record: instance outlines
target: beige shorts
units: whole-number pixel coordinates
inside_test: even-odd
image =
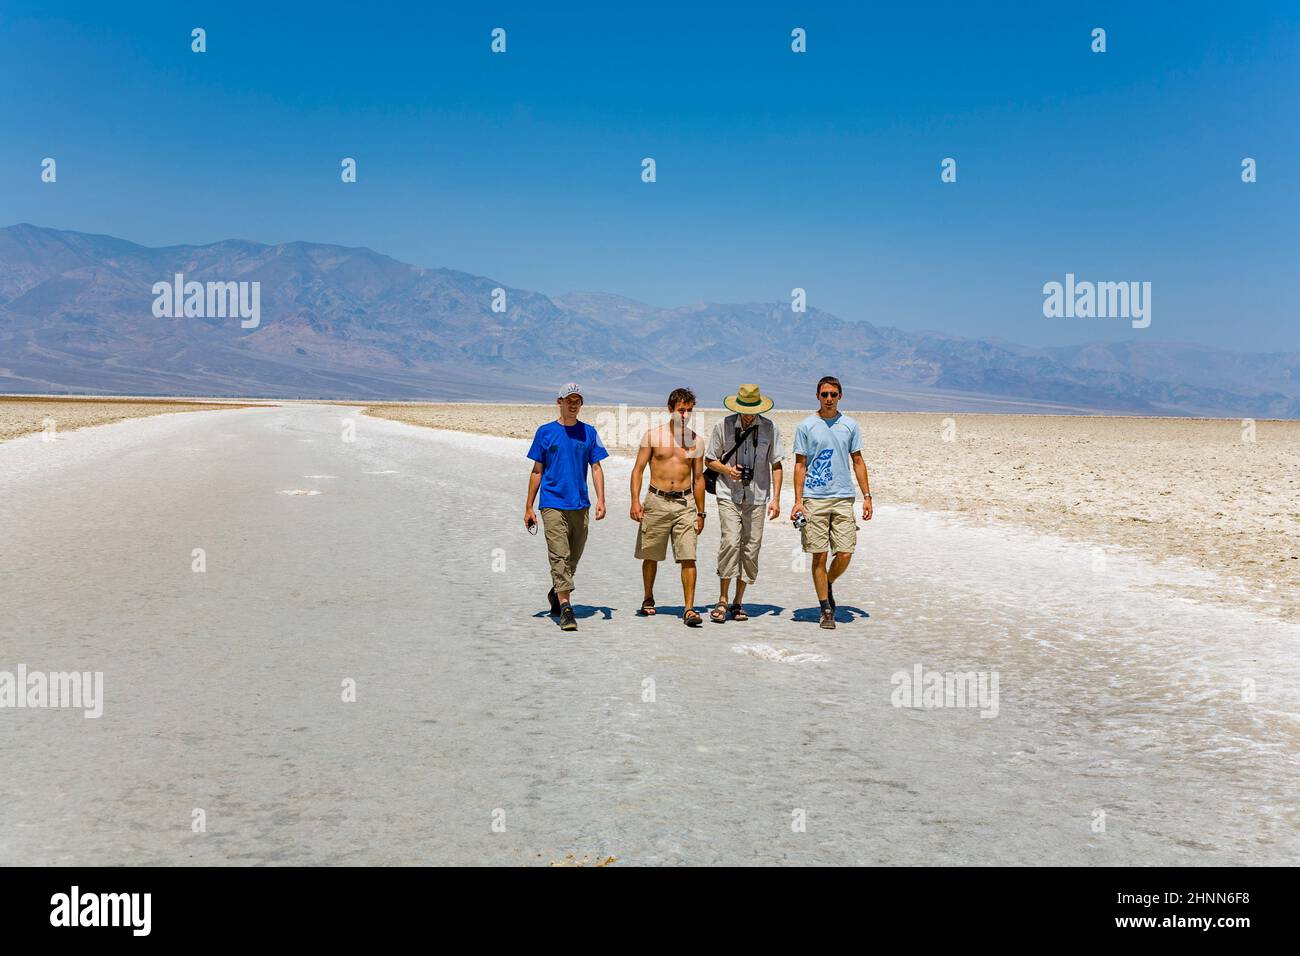
[[[642,560],[661,561],[666,559],[668,543],[671,539],[674,559],[678,562],[696,560],[697,533],[696,528],[696,506],[693,496],[689,494],[679,499],[667,499],[651,492],[647,494],[643,503],[644,513],[638,528],[635,557]]]
[[[801,530],[803,550],[808,553],[840,552],[851,553],[855,550],[858,527],[854,511],[856,498],[826,498],[818,499],[805,497],[801,503],[808,521]]]

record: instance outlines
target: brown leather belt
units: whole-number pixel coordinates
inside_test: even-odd
[[[672,491],[664,491],[650,485],[647,490],[651,493],[667,499],[676,500],[687,498],[690,490]]]

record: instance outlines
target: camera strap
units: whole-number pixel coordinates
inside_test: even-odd
[[[720,463],[725,465],[739,449],[744,440],[759,427],[757,422],[741,434],[739,428],[739,416],[736,416],[736,423],[735,427],[736,443],[718,459]],[[706,494],[716,494],[716,489],[718,473],[707,467],[704,474]]]
[[[739,417],[737,414],[734,428],[735,440],[735,444],[719,459],[722,464],[727,464],[733,455],[737,453],[745,440],[758,429],[759,425],[757,421],[742,433],[739,424]]]

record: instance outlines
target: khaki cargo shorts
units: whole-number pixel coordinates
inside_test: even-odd
[[[803,551],[807,553],[840,552],[851,553],[855,550],[858,527],[854,511],[856,498],[827,498],[817,499],[805,497],[801,503],[808,521],[801,531]]]
[[[642,560],[661,561],[666,559],[668,543],[671,539],[674,559],[678,562],[696,560],[697,533],[696,528],[696,508],[693,496],[689,494],[679,499],[666,499],[652,492],[647,494],[643,503],[644,513],[638,528],[635,557]]]

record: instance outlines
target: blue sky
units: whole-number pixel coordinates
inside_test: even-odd
[[[698,301],[788,301],[791,287],[806,287],[810,305],[880,324],[1049,345],[1145,336],[1256,351],[1300,349],[1300,3],[882,5],[725,3],[376,5],[201,3],[57,4],[7,0],[0,16],[0,220],[107,233],[153,246],[237,238],[365,245],[408,262],[461,269],[541,292],[606,291],[666,306]],[[1153,325],[1137,332],[1120,320],[1043,318],[1041,286],[1070,272],[1082,279],[1152,281]],[[58,183],[39,182],[42,157],[58,159]],[[358,183],[339,182],[342,157],[357,158]],[[507,29],[507,54],[489,52],[491,28]],[[790,29],[807,29],[808,53],[790,52]],[[207,29],[208,53],[190,52],[192,27]],[[958,160],[958,182],[939,182],[942,158]],[[1241,183],[1240,161],[1255,157],[1260,181]],[[1107,29],[1107,53],[1090,52],[1092,27]],[[658,182],[640,182],[642,157],[656,158]]]

